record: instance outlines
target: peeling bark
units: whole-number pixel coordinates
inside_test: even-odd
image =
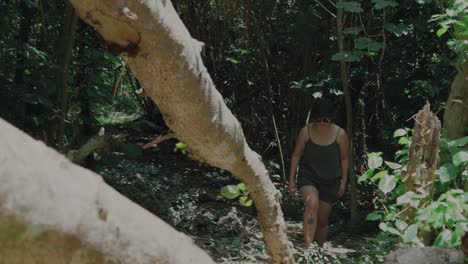
[[[241,126],[224,103],[223,99],[215,87],[201,59],[200,52],[202,48],[202,43],[192,38],[178,16],[169,0],[130,0],[126,2],[115,0],[94,1],[90,0],[71,0],[81,18],[97,29],[109,49],[122,55],[148,95],[156,102],[168,126],[174,133],[178,139],[188,144],[192,157],[231,172],[247,185],[254,200],[259,216],[259,221],[269,253],[274,263],[295,263],[288,243],[283,216],[279,203],[275,197],[276,191],[259,156],[249,148],[244,137]]]
[[[138,205],[134,203],[107,185],[101,177],[72,163],[56,151],[35,140],[6,122],[0,118],[0,198],[0,263],[16,264],[25,263],[45,263],[52,264],[87,263],[91,264],[132,263],[148,264],[153,263],[213,263],[210,257],[193,243],[190,238],[174,229]]]

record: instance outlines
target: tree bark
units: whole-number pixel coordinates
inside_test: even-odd
[[[267,171],[259,156],[249,148],[244,137],[241,126],[224,103],[223,99],[215,87],[201,60],[200,53],[203,44],[193,39],[177,15],[170,1],[130,0],[124,5],[118,0],[95,1],[89,0],[71,0],[81,18],[98,30],[109,50],[122,55],[146,91],[158,106],[167,124],[179,139],[188,144],[192,158],[204,161],[212,165],[229,171],[243,181],[249,189],[259,214],[259,221],[269,253],[274,263],[295,263],[288,243],[282,211],[276,197],[277,191],[268,176]]]
[[[56,76],[57,102],[58,110],[58,117],[56,123],[56,132],[55,143],[59,151],[64,151],[65,120],[66,120],[68,111],[69,89],[68,85],[69,73],[69,66],[72,56],[72,50],[74,42],[77,20],[77,15],[73,7],[67,2],[65,4],[65,13],[63,19],[60,36],[59,37],[57,51],[57,63],[59,69]]]
[[[98,264],[125,263],[139,263],[143,264],[158,263],[214,263],[208,255],[195,245],[189,237],[175,230],[161,220],[108,186],[101,177],[90,171],[73,164],[57,152],[0,119],[0,200],[0,263],[94,263]]]
[[[452,139],[460,138],[466,136],[467,132],[468,122],[468,61],[465,61],[464,64],[457,67],[458,73],[455,78],[451,86],[449,97],[446,104],[446,108],[444,114],[444,127],[447,133],[447,138]]]
[[[349,141],[349,173],[350,195],[350,216],[352,224],[356,223],[358,215],[357,210],[357,196],[356,181],[354,164],[353,151],[353,142],[354,138],[353,131],[353,117],[351,97],[348,79],[348,72],[345,61],[340,61],[340,77],[342,84],[344,94],[346,110],[346,131],[348,135]],[[344,11],[343,8],[337,8],[337,16],[336,20],[337,24],[337,30],[338,52],[344,52],[344,43],[343,28],[344,24],[343,15]]]
[[[421,205],[428,201],[432,201],[432,187],[435,180],[435,172],[437,168],[439,145],[440,130],[441,126],[439,120],[430,110],[429,102],[416,114],[411,146],[409,152],[409,159],[407,167],[406,179],[405,184],[407,192],[412,191],[416,193],[424,192],[425,198],[421,200]],[[405,209],[403,216],[410,225],[414,221],[414,208],[408,205]],[[432,240],[432,236],[431,232],[422,230],[419,235],[424,240],[424,244],[430,244]]]

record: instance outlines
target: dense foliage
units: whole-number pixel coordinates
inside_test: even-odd
[[[253,0],[172,0],[173,4],[192,36],[205,44],[202,53],[205,65],[228,106],[241,122],[249,145],[262,156],[276,185],[281,191],[277,196],[285,204],[299,203],[284,196],[284,175],[297,133],[305,123],[312,99],[320,94],[333,98],[338,109],[337,124],[346,128],[346,112],[340,61],[345,63],[352,107],[355,170],[364,184],[358,186],[358,203],[363,211],[376,209],[367,220],[379,220],[384,236],[379,243],[385,244],[389,233],[403,243],[460,247],[462,233],[467,231],[466,154],[467,139],[442,139],[437,181],[433,193],[410,193],[403,190],[404,169],[408,159],[411,129],[398,129],[395,135],[400,141],[392,142],[393,131],[401,127],[412,127],[411,117],[429,100],[432,109],[443,122],[443,114],[452,82],[457,72],[454,66],[466,63],[468,51],[468,4],[462,0],[438,1],[425,0],[407,1],[378,0],[360,1]],[[64,1],[0,0],[0,116],[31,135],[64,153],[80,147],[103,127],[112,133],[130,132],[142,145],[156,134],[168,133],[157,107],[140,93],[141,87],[121,58],[103,49],[94,30],[79,20],[71,7]],[[120,174],[113,177],[110,168],[101,169],[109,182],[150,210],[171,220],[173,225],[193,232],[193,226],[183,226],[193,219],[181,214],[194,200],[193,196],[178,197],[180,206],[152,208],[151,201],[164,199],[158,192],[167,191],[164,186],[172,184],[183,191],[183,185],[167,179],[152,167],[149,172],[138,172],[148,183],[140,179],[141,188],[122,184],[128,180]],[[123,154],[132,159],[143,159],[144,153],[137,144],[124,143],[109,153],[95,153],[91,156],[102,166],[115,166]],[[225,196],[246,205],[253,204],[243,183],[223,181],[224,185],[215,184]],[[186,159],[186,144],[170,141],[181,159]],[[414,219],[404,219],[402,211],[408,206],[417,209]],[[428,229],[436,235],[429,241],[422,241],[417,235]],[[341,31],[337,24],[337,9],[344,11]],[[345,197],[341,212],[347,216],[349,199]],[[87,160],[83,165],[92,168],[94,163]],[[341,52],[338,36],[343,33]],[[420,203],[429,194],[430,202]],[[152,190],[144,189],[150,185],[158,186]],[[223,177],[216,174],[213,182]],[[314,260],[304,257],[302,262]],[[369,250],[380,250],[374,246]]]

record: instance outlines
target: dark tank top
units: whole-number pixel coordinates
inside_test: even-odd
[[[321,183],[332,183],[342,176],[342,170],[340,152],[340,147],[337,141],[338,134],[341,128],[339,128],[334,142],[328,145],[321,145],[315,144],[311,139],[310,132],[310,128],[308,125],[308,132],[309,136],[304,148],[303,154],[299,164],[299,168],[298,177],[302,177],[309,178]]]

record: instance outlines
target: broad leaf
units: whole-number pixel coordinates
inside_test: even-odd
[[[402,168],[402,165],[401,165],[397,163],[389,162],[385,161],[385,164],[391,169],[396,170]]]
[[[407,133],[408,132],[404,129],[398,129],[394,132],[393,136],[394,138],[399,137],[405,136]]]
[[[371,156],[368,160],[368,167],[372,169],[375,169],[381,167],[383,163],[383,159],[380,157],[375,156]]]
[[[387,175],[388,175],[388,171],[386,170],[382,171],[381,171],[373,176],[371,179],[371,181],[375,181],[380,179]]]
[[[376,169],[370,169],[368,170],[362,175],[358,178],[358,183],[359,183],[368,179],[374,174],[374,170]]]
[[[408,225],[405,221],[399,220],[398,219],[395,223],[395,227],[396,226],[398,230],[403,231],[408,227]]]
[[[398,144],[408,146],[410,145],[412,141],[409,138],[405,137],[401,137],[398,142]]]
[[[383,231],[386,232],[399,236],[400,234],[400,232],[399,232],[394,228],[390,226],[383,222],[379,224],[379,228]]]
[[[455,179],[458,173],[457,168],[451,163],[446,163],[438,169],[437,173],[438,173],[440,181],[443,183],[445,183]]]
[[[418,227],[416,224],[412,224],[414,225],[409,226],[405,231],[403,235],[403,240],[406,242],[418,243],[419,242],[419,238],[417,236],[418,231]]]
[[[363,56],[359,53],[344,52],[340,52],[338,53],[337,53],[332,56],[332,60],[337,61],[352,62],[356,62],[361,60]]]
[[[466,150],[460,150],[455,154],[453,155],[452,162],[455,166],[459,166],[459,165],[468,161],[468,151]]]
[[[464,147],[462,146],[468,145],[468,136],[454,140],[450,141],[448,144],[459,147]]]
[[[378,42],[366,37],[360,37],[355,39],[355,48],[358,49],[372,51],[376,52],[383,48],[384,44],[382,42]]]
[[[228,185],[221,188],[221,195],[226,198],[229,199],[233,199],[237,198],[240,194],[238,189],[236,185]]]
[[[409,191],[402,195],[397,198],[397,205],[404,204],[410,203],[410,202],[413,198],[415,195],[416,194],[412,191]]]
[[[238,191],[239,190],[244,192],[247,191],[247,188],[244,183],[241,183],[237,184]]]
[[[434,245],[437,246],[442,246],[449,247],[451,246],[450,243],[452,236],[452,231],[447,229],[444,229],[437,237],[434,242]]]
[[[397,184],[396,178],[392,175],[387,175],[381,179],[379,183],[379,189],[385,194],[389,193],[390,192],[396,187],[396,182]]]
[[[392,33],[396,36],[399,37],[403,35],[407,35],[409,31],[408,30],[408,26],[404,24],[400,23],[401,24],[396,25],[393,23],[387,23],[384,25],[384,29]]]
[[[366,220],[371,221],[381,220],[382,218],[382,214],[379,212],[374,212],[369,214],[368,214],[366,218]]]
[[[348,12],[359,13],[363,11],[364,11],[361,6],[360,3],[352,1],[349,2],[345,1],[341,1],[336,4],[337,9],[338,8],[343,8],[343,10]]]

